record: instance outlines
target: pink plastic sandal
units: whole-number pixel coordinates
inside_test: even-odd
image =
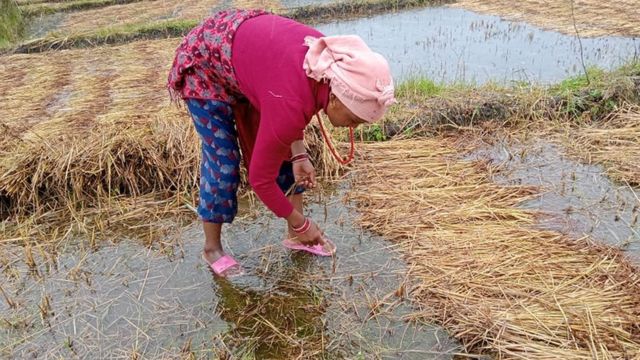
[[[214,272],[215,275],[223,277],[232,277],[242,275],[243,273],[242,269],[237,261],[228,255],[224,255],[213,263],[209,264],[210,269]],[[230,275],[226,274],[224,272],[236,268],[238,271]],[[208,263],[206,259],[203,254],[202,258]]]
[[[311,246],[306,245],[299,243],[294,242],[286,239],[282,242],[283,246],[287,248],[292,250],[296,250],[305,251],[318,256],[322,256],[326,257],[333,256],[336,251],[336,247],[334,243],[330,240],[328,238],[324,238],[325,244],[318,244]],[[326,244],[330,244],[333,250],[329,252],[325,248]]]

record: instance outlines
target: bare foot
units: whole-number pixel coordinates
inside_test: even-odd
[[[203,254],[204,252],[204,257],[209,264],[211,264],[218,260],[220,258],[226,254],[223,251],[219,250],[209,250],[205,248]]]

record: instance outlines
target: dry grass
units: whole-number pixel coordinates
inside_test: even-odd
[[[16,55],[6,58],[8,66],[0,71],[0,101],[4,106],[0,110],[0,128],[3,134],[0,141],[0,206],[3,219],[9,218],[2,228],[3,238],[18,241],[49,241],[54,243],[77,231],[90,237],[109,237],[114,232],[108,231],[115,220],[127,235],[132,232],[128,227],[142,226],[147,229],[145,242],[157,237],[157,233],[148,230],[168,217],[193,216],[189,208],[194,206],[198,181],[200,143],[186,111],[170,104],[165,86],[167,74],[178,39],[134,42],[128,45],[88,50],[61,51],[54,58],[47,54],[31,55]],[[335,174],[338,167],[319,144],[321,139],[317,131],[312,128],[307,132],[307,139],[321,176]]]
[[[16,136],[2,139],[10,142],[0,146],[4,151],[1,162],[3,192],[13,198],[18,205],[39,204],[42,198],[66,198],[67,190],[75,190],[79,200],[101,194],[111,188],[125,193],[138,194],[155,187],[152,179],[143,180],[145,184],[134,184],[130,177],[135,175],[138,166],[144,166],[144,159],[160,160],[179,153],[186,154],[185,161],[197,155],[196,135],[189,131],[189,122],[183,111],[170,106],[164,86],[167,71],[177,40],[141,42],[115,48],[105,48],[95,51],[75,51],[61,52],[51,59],[48,55],[14,56],[7,58],[12,67],[28,69],[26,76],[15,79],[10,67],[0,74],[7,89],[3,89],[2,103],[13,105],[2,108],[2,125],[5,131]],[[182,172],[181,161],[168,168],[159,168],[153,172],[178,183],[184,182],[184,177],[173,172]],[[116,170],[119,164],[128,163],[128,170]],[[67,188],[69,184],[83,178],[76,188]],[[54,179],[58,168],[67,175]],[[107,188],[99,187],[97,183],[105,183]]]
[[[509,0],[459,0],[454,6],[484,13],[502,16],[514,21],[525,21],[546,29],[556,30],[567,34],[576,35],[572,13],[572,0],[527,0],[514,2]],[[595,0],[574,0],[575,23],[581,36],[602,36],[609,35],[640,36],[640,14],[637,10],[638,4],[636,0],[601,1]]]
[[[281,1],[277,0],[232,0],[232,6],[236,8],[251,9],[263,9],[274,12],[281,12],[284,8]]]
[[[166,0],[157,0],[153,1],[145,1],[128,4],[111,6],[104,8],[68,14],[63,21],[54,31],[66,34],[74,34],[91,32],[98,28],[132,24],[148,23],[170,19],[186,19],[199,21],[211,15],[221,4],[221,0],[188,0],[184,1]],[[231,6],[239,8],[260,8],[277,12],[285,9],[279,0],[234,0]]]
[[[185,0],[181,1],[169,0],[158,0],[154,1],[145,1],[128,4],[111,6],[104,8],[91,10],[68,14],[63,21],[54,31],[67,34],[74,34],[91,32],[98,28],[132,24],[147,23],[169,19],[189,19],[200,20],[210,15],[219,4],[220,6],[220,0]]]
[[[71,12],[105,7],[115,5],[121,5],[141,1],[143,0],[77,0],[79,1],[59,2],[61,1],[55,2],[35,3],[20,5],[21,9],[25,15],[31,17],[38,16],[60,12]]]
[[[148,17],[152,12],[141,13],[144,9],[132,8],[139,4],[128,4],[126,8],[117,11],[114,15],[111,7],[102,10],[105,14],[97,13],[110,24],[106,25],[100,20],[99,26],[95,26],[96,22],[82,18],[86,15],[97,15],[93,12],[82,12],[77,21],[68,26],[57,27],[43,37],[33,39],[17,44],[6,43],[0,47],[0,54],[43,52],[44,51],[86,47],[95,47],[108,44],[120,44],[138,40],[145,40],[183,36],[195,26],[201,19],[217,9],[227,5],[225,4],[215,7],[193,11],[194,7],[182,10],[182,5],[169,15]],[[253,0],[249,1],[236,1],[233,6],[249,8],[262,7],[296,20],[310,25],[350,18],[370,16],[377,14],[424,6],[430,4],[440,4],[452,0],[399,0],[392,2],[380,0],[353,1],[286,8],[276,1]],[[152,10],[163,12],[162,8]]]
[[[268,10],[308,24],[333,21],[340,19],[366,16],[409,8],[422,7],[428,5],[447,3],[452,0],[399,0],[392,2],[380,0],[359,0],[339,2],[322,5],[314,5],[298,7],[294,6],[288,7],[278,0],[234,0],[229,4],[224,4],[219,1],[203,1],[191,0],[178,2],[165,0],[154,0],[111,6],[104,8],[78,12],[66,15],[61,23],[42,39],[57,43],[80,37],[105,36],[118,37],[122,33],[140,32],[142,27],[161,28],[165,25],[174,22],[172,26],[187,31],[201,20],[209,16],[221,8],[231,6],[239,8],[259,8]],[[103,39],[97,43],[103,43],[108,39]]]
[[[2,137],[0,164],[0,194],[8,206],[3,217],[11,219],[3,225],[3,238],[21,242],[30,241],[55,243],[80,233],[91,239],[109,237],[119,227],[126,234],[138,234],[148,241],[167,229],[159,224],[167,215],[190,214],[184,203],[193,203],[192,197],[177,204],[173,194],[187,194],[196,182],[198,154],[198,140],[185,113],[169,104],[164,86],[167,70],[177,40],[141,42],[116,48],[105,48],[95,51],[62,51],[52,58],[46,55],[13,56],[8,59],[11,65],[0,74],[6,87],[0,92],[3,104],[12,104],[1,109],[3,131],[11,136]],[[28,70],[24,76],[16,76],[11,67]]]
[[[590,163],[599,163],[604,165],[609,175],[616,180],[636,186],[640,186],[640,106],[631,106],[623,109],[611,115],[607,120],[584,127],[578,128],[570,132],[570,136],[565,142],[568,148]]]
[[[77,1],[79,0],[16,0],[16,2],[20,5],[27,5],[34,4],[49,3],[53,4],[54,3],[72,3]]]
[[[369,155],[360,161],[356,176],[357,188],[350,196],[360,205],[362,225],[398,243],[410,265],[410,274],[418,283],[409,293],[421,309],[413,316],[441,323],[466,346],[467,351],[486,353],[500,358],[549,359],[633,358],[640,355],[640,297],[640,278],[636,270],[624,260],[618,250],[588,243],[588,239],[572,240],[558,233],[535,229],[535,213],[518,208],[516,204],[535,195],[536,189],[520,186],[499,186],[490,181],[492,168],[483,163],[455,160],[460,149],[446,139],[436,138],[431,140],[397,141],[369,145],[362,150]]]

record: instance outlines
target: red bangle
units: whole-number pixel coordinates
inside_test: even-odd
[[[292,226],[292,230],[297,233],[300,234],[302,234],[306,232],[310,229],[311,225],[311,224],[308,218],[305,218],[305,220],[301,226],[300,227],[296,227]]]
[[[302,154],[299,154],[292,156],[290,160],[292,163],[295,162],[303,161],[309,159],[309,155],[305,153],[300,153]]]

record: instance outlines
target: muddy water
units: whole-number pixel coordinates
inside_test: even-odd
[[[467,10],[444,7],[435,7],[414,11],[409,11],[323,25],[318,29],[328,35],[358,33],[373,49],[387,56],[396,77],[401,80],[416,76],[424,76],[439,82],[467,82],[484,83],[490,81],[504,82],[515,81],[546,83],[555,82],[582,71],[579,38],[541,29],[530,25],[502,20],[498,17],[478,14]],[[612,37],[582,39],[585,64],[610,69],[640,54],[640,42],[630,38]]]
[[[513,140],[500,139],[494,144],[486,147],[473,154],[471,158],[488,159],[497,164],[501,164],[501,170],[496,178],[498,182],[505,184],[518,184],[539,186],[544,194],[521,205],[524,207],[544,212],[547,216],[542,217],[541,225],[549,229],[556,230],[576,238],[587,235],[598,241],[618,247],[625,251],[633,263],[640,264],[640,193],[640,189],[614,183],[606,175],[602,167],[583,164],[567,155],[561,146],[538,139],[527,143],[521,143]]]
[[[55,30],[65,19],[65,13],[56,13],[50,14],[43,15],[36,17],[30,18],[26,26],[25,33],[30,38],[36,38],[45,36],[48,33]]]
[[[311,213],[338,245],[339,251],[335,259],[323,259],[285,250],[279,245],[284,225],[261,208],[245,215],[225,230],[224,237],[229,249],[244,266],[248,275],[228,281],[214,279],[200,258],[203,234],[198,223],[190,227],[162,251],[148,249],[128,240],[91,251],[69,244],[59,257],[55,267],[44,264],[38,266],[38,275],[31,274],[24,262],[23,249],[4,247],[0,258],[2,287],[16,307],[11,309],[5,298],[0,299],[0,313],[5,320],[0,325],[0,357],[16,358],[69,357],[92,358],[133,357],[134,353],[143,358],[184,356],[191,352],[198,358],[217,357],[216,349],[227,349],[237,357],[252,353],[257,358],[287,358],[304,350],[307,356],[315,351],[327,358],[385,358],[446,359],[459,349],[443,330],[433,326],[406,322],[400,319],[412,311],[394,294],[404,280],[405,268],[390,244],[353,226],[353,209],[341,202],[343,189],[316,201],[310,208]]]

